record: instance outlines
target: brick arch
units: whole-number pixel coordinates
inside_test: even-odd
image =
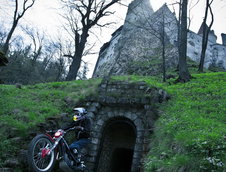
[[[141,131],[144,130],[143,122],[141,118],[140,119],[140,114],[136,114],[136,112],[130,112],[130,110],[124,109],[126,110],[121,110],[120,108],[116,110],[115,111],[113,107],[112,109],[112,113],[110,113],[106,116],[102,116],[101,114],[101,119],[95,122],[100,125],[98,125],[98,130],[101,132],[99,133],[103,133],[104,127],[110,122],[108,121],[115,120],[124,120],[131,123],[137,130],[137,131]]]
[[[100,143],[100,148],[98,153],[97,164],[97,168],[96,166],[97,171],[105,172],[116,171],[120,171],[122,169],[129,172],[131,168],[132,164],[134,149],[136,141],[136,128],[133,122],[127,118],[121,116],[117,116],[107,120],[104,124],[102,128],[102,137]]]
[[[106,172],[102,169],[98,171],[98,163],[101,157],[101,150],[103,146],[103,141],[106,134],[105,130],[108,129],[110,134],[114,134],[113,129],[117,130],[117,126],[116,128],[111,121],[115,121],[121,128],[128,128],[133,132],[126,133],[126,131],[121,132],[125,135],[133,135],[134,140],[130,142],[134,145],[131,152],[131,147],[116,147],[118,148],[115,153],[110,156],[106,154],[106,158],[113,157],[112,164],[117,163],[117,161],[114,161],[114,157],[116,157],[124,152],[126,154],[133,157],[132,158],[131,172],[142,172],[143,168],[144,158],[149,150],[150,135],[153,131],[154,126],[154,122],[158,117],[158,113],[156,104],[160,103],[167,99],[167,94],[161,94],[165,93],[164,90],[160,90],[155,87],[151,87],[147,86],[145,82],[131,83],[124,81],[116,81],[112,82],[111,80],[107,79],[102,81],[101,85],[98,88],[98,92],[97,97],[87,97],[86,103],[88,114],[91,118],[93,123],[92,127],[91,142],[89,152],[89,158],[87,158],[87,162],[88,166],[94,172]],[[122,139],[122,144],[127,142],[123,138],[116,135],[116,139]],[[108,128],[111,124],[113,127],[109,129]],[[109,147],[109,149],[113,149],[113,147]],[[120,171],[117,168],[116,171]]]
[[[136,124],[135,126],[134,121],[124,116],[113,116],[115,117],[110,117],[104,120],[104,123],[102,127],[101,128],[103,135],[104,133],[106,128],[110,125],[114,123],[116,123],[120,121],[124,122],[125,123],[126,123],[131,126],[134,131],[135,135],[136,133]]]
[[[108,158],[112,158],[113,154],[117,157],[117,155],[126,154],[131,157],[132,164],[131,165],[131,172],[139,171],[140,161],[142,152],[144,136],[144,127],[142,119],[140,117],[142,112],[136,109],[127,108],[111,107],[112,108],[101,107],[96,116],[93,120],[96,125],[94,127],[94,131],[92,137],[96,145],[96,151],[94,152],[95,156],[95,163],[94,171],[99,172],[99,171],[104,172],[103,168],[104,169],[108,169],[111,165],[112,166],[114,162],[117,164],[114,159],[108,159],[109,162],[108,167],[100,167],[99,163],[105,159],[105,166]],[[103,142],[104,139],[109,140],[110,138],[106,139],[106,130],[110,126],[115,124],[125,129],[125,127],[129,128],[133,132],[128,132],[124,131],[125,137],[132,134],[134,139],[134,140],[129,139],[129,137],[126,138],[131,145],[127,147],[126,146],[118,147],[115,151],[111,156],[107,155],[106,150],[105,151],[105,155],[100,153],[105,149],[114,149],[108,145],[102,145],[110,142]],[[129,163],[129,159],[128,161],[125,162]],[[114,169],[117,170],[119,169]]]

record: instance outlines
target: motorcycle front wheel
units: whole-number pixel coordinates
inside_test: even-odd
[[[51,172],[51,171],[54,166],[56,159],[56,158],[54,150],[52,152],[48,153],[48,152],[54,144],[54,142],[47,136],[43,134],[40,134],[33,138],[29,146],[28,151],[28,161],[30,168],[36,172]]]

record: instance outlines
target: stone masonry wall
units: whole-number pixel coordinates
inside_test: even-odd
[[[119,81],[115,82],[105,81],[99,87],[98,97],[88,97],[86,100],[86,105],[88,108],[88,115],[92,119],[93,123],[91,142],[92,142],[89,149],[89,157],[87,161],[88,166],[95,172],[109,172],[109,167],[111,167],[112,153],[116,147],[119,148],[127,148],[133,151],[132,159],[131,172],[137,172],[142,171],[142,166],[145,155],[149,151],[150,135],[152,132],[154,126],[154,122],[158,117],[158,111],[156,105],[169,98],[165,92],[156,88],[151,88],[147,86],[144,82],[135,83],[123,82]],[[107,125],[113,121],[117,123],[123,124],[118,126],[128,125],[134,127],[129,127],[130,129],[134,128],[134,143],[128,142],[123,141],[114,145],[109,145],[114,142],[109,141],[112,137],[104,135],[106,129],[108,129]],[[122,126],[122,132],[127,133]],[[106,152],[110,153],[106,157]],[[120,140],[121,136],[118,136],[119,140]],[[105,142],[102,140],[107,140]]]
[[[167,100],[170,98],[164,90],[149,86],[144,82],[140,82],[132,83],[128,81],[117,81],[106,79],[100,85],[96,94],[86,98],[84,101],[80,102],[74,106],[82,106],[86,108],[88,112],[88,116],[92,119],[91,142],[89,146],[85,162],[92,172],[112,172],[116,169],[119,169],[122,164],[118,164],[117,159],[117,154],[123,155],[124,152],[130,158],[125,160],[126,167],[131,169],[125,171],[138,172],[142,172],[143,166],[144,158],[149,150],[150,136],[153,131],[155,120],[159,117],[158,107],[162,102]],[[23,171],[28,171],[28,167],[26,153],[27,144],[36,134],[45,132],[45,130],[56,129],[65,125],[66,123],[71,122],[71,114],[63,113],[59,115],[47,118],[45,123],[40,123],[38,131],[32,130],[28,136],[21,141],[21,142],[25,143],[24,147],[21,147],[21,151],[15,159],[9,160],[4,168],[0,168],[0,170],[11,171],[15,168],[20,169]],[[69,144],[74,140],[74,136],[73,132],[71,138],[67,139]],[[57,172],[60,169],[53,169]]]

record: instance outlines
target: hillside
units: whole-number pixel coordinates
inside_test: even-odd
[[[192,76],[196,77],[190,82],[183,84],[161,85],[173,98],[161,108],[162,112],[160,117],[155,126],[155,131],[152,137],[151,150],[147,159],[146,165],[146,171],[190,171],[194,172],[203,171],[226,171],[226,94],[226,73],[208,73],[204,74],[197,74]]]
[[[0,85],[0,128],[1,126],[0,134],[1,138],[0,147],[0,168],[6,166],[18,166],[18,163],[15,157],[23,158],[23,151],[21,156],[20,154],[22,149],[27,149],[28,144],[34,135],[38,130],[37,125],[45,121],[46,118],[54,116],[58,116],[62,113],[71,113],[73,107],[77,103],[85,98],[85,96],[93,94],[97,86],[100,82],[100,80],[89,80],[87,81],[57,82],[24,86],[23,85],[21,89],[16,87],[15,85]],[[20,172],[24,170],[19,169]],[[23,159],[20,161],[24,161]]]
[[[119,77],[114,77],[114,79],[121,80],[128,80],[132,82],[144,81],[148,84],[153,86],[162,88],[170,94],[171,98],[169,101],[159,105],[160,117],[156,122],[154,132],[150,137],[150,151],[146,159],[145,167],[145,171],[201,171],[217,171],[222,172],[226,170],[226,80],[226,73],[217,73],[195,74],[193,80],[185,84],[174,84],[173,79],[166,83],[161,83],[154,78],[133,76]],[[12,85],[0,85],[0,123],[1,129],[0,133],[1,137],[0,150],[0,168],[7,166],[8,160],[15,157],[20,149],[26,149],[26,145],[29,141],[29,135],[36,130],[38,124],[49,117],[58,115],[64,112],[69,113],[71,109],[77,102],[82,101],[87,95],[95,95],[97,87],[101,80],[89,80],[87,81],[59,82],[24,86],[20,89]]]

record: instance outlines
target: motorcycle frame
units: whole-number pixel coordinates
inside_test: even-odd
[[[60,157],[56,159],[59,160],[60,160],[62,156],[63,159],[64,154],[67,153],[69,157],[70,156],[74,162],[78,162],[77,161],[70,149],[68,144],[64,137],[63,137],[66,133],[59,137],[60,138],[54,139],[50,134],[46,133],[46,134],[54,143],[54,145],[57,141],[58,142],[54,149],[50,151],[50,152],[56,149],[59,154],[58,153],[57,158],[58,156]]]

